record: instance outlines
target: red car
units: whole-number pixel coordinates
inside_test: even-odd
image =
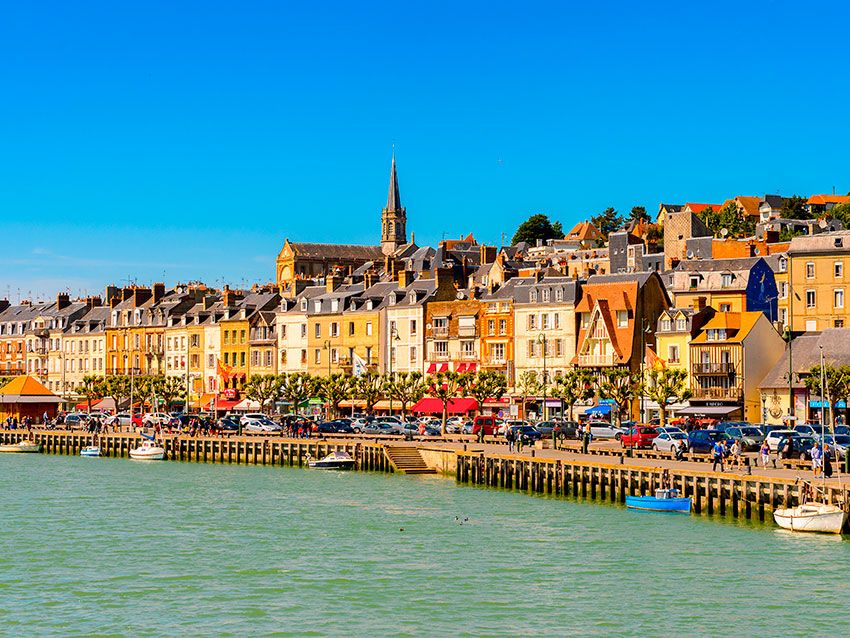
[[[620,439],[621,443],[624,448],[651,448],[653,441],[659,434],[655,428],[650,426],[634,426],[628,429],[626,433],[622,434]]]

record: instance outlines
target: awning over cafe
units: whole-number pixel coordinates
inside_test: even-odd
[[[736,406],[689,406],[677,411],[677,415],[712,416],[724,416],[732,413],[741,410],[741,406],[734,405]]]

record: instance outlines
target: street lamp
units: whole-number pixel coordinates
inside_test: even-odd
[[[389,379],[391,384],[393,380],[393,358],[394,348],[393,341],[399,341],[400,339],[396,326],[391,322],[388,337],[388,343],[389,351],[388,355],[389,367]],[[392,390],[389,394],[389,414],[392,415],[393,409],[393,394]]]
[[[542,344],[543,360],[543,374],[542,378],[543,400],[543,407],[542,412],[543,420],[547,421],[547,406],[546,402],[547,386],[547,368],[546,364],[547,350],[547,338],[545,333],[541,333],[537,339],[538,343]]]
[[[788,375],[789,403],[788,410],[789,422],[795,415],[795,407],[793,389],[793,361],[792,356],[793,352],[792,347],[792,333],[790,327],[786,327],[783,336],[788,345],[789,362]]]
[[[327,350],[328,368],[327,378],[329,381],[331,374],[331,342],[329,339],[324,341],[323,349]],[[326,406],[327,420],[330,421],[331,417],[330,408],[331,410],[330,400],[328,400]]]

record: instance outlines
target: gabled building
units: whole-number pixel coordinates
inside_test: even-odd
[[[456,291],[454,300],[430,301],[426,307],[425,341],[426,355],[426,374],[450,371],[476,371],[480,365],[480,336],[479,323],[481,311],[481,303],[476,289],[460,289]],[[437,289],[447,290],[454,280],[449,269],[438,269],[435,274]]]
[[[824,194],[817,194],[809,197],[805,206],[811,217],[817,217],[822,216],[829,212],[834,206],[846,203],[850,203],[850,196],[846,195]]]
[[[601,232],[590,222],[586,220],[577,224],[565,235],[564,240],[575,249],[588,249],[597,247],[598,243],[605,239]]]
[[[850,305],[846,297],[850,290],[850,274],[847,270],[850,266],[850,229],[834,232],[793,238],[788,251],[789,264],[788,285],[789,327],[793,332],[808,331],[819,331],[828,328],[850,327]]]
[[[695,212],[688,210],[686,205],[681,211],[668,213],[663,220],[664,254],[665,269],[671,269],[680,261],[688,258],[687,249],[687,241],[696,237],[711,237],[713,234],[702,221]]]

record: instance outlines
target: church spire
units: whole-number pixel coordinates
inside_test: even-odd
[[[402,207],[400,198],[394,148],[393,151],[389,187],[386,207],[382,210],[382,223],[381,246],[385,255],[391,255],[402,245],[407,244],[406,233],[406,210]]]

